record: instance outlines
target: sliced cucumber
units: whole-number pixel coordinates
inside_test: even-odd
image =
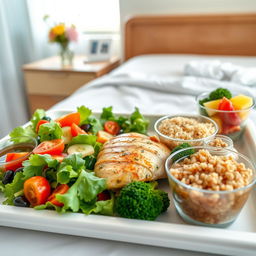
[[[84,157],[94,154],[94,150],[93,146],[86,144],[75,144],[71,146],[67,149],[67,151],[69,155],[77,153],[79,153]]]
[[[62,139],[64,140],[64,144],[69,144],[72,139],[71,128],[72,127],[67,126],[65,127],[60,128],[62,129],[62,134],[63,132]]]

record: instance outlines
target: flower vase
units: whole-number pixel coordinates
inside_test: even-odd
[[[61,46],[60,54],[61,62],[62,67],[67,67],[72,66],[73,62],[74,52],[70,49],[68,45],[66,46]]]

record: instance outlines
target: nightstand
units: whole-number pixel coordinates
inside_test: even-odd
[[[50,58],[44,59],[39,61],[24,65],[23,68],[26,85],[26,89],[30,107],[30,112],[33,113],[38,108],[48,109],[55,104],[70,95],[81,86],[98,77],[102,76],[118,66],[120,62],[119,58],[115,57],[108,61],[85,63],[85,56],[74,56],[73,67],[61,67],[59,56],[55,56]]]

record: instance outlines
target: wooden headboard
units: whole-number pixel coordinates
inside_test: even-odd
[[[129,19],[125,25],[125,39],[124,52],[126,60],[137,55],[150,54],[174,53],[193,54],[233,55],[256,56],[256,13],[250,13],[246,14],[234,14],[202,15],[183,15],[161,16],[140,16]]]

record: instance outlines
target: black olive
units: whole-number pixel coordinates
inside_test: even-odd
[[[29,203],[26,199],[26,198],[22,196],[17,196],[19,197],[14,198],[13,202],[14,206],[23,207],[29,207]]]
[[[118,135],[124,133],[124,130],[122,129],[120,129],[120,132],[119,130]]]
[[[4,185],[8,184],[12,182],[14,177],[14,172],[13,170],[9,170],[5,172],[3,178],[2,182]]]
[[[53,119],[49,118],[51,117],[45,116],[41,119],[44,120],[51,121]]]
[[[38,144],[42,143],[41,142],[40,139],[40,135],[39,137],[38,135],[36,139]]]
[[[22,172],[23,172],[23,169],[25,168],[21,167],[15,170],[17,171],[14,172],[14,176],[17,174],[15,173]]]
[[[92,125],[90,124],[85,124],[80,127],[80,128],[87,132],[92,128]]]

